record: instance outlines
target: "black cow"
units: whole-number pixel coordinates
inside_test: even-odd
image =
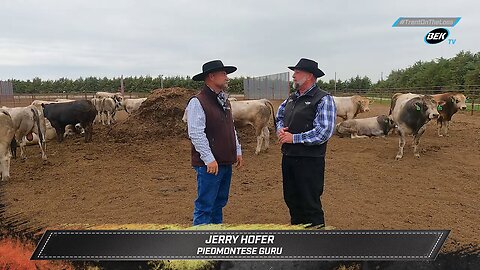
[[[75,125],[79,123],[85,130],[85,142],[89,142],[92,140],[93,122],[97,114],[95,107],[89,100],[80,100],[78,101],[63,103],[42,104],[45,116],[51,123],[52,127],[56,130],[57,140],[58,142],[62,142],[64,135],[66,125]]]

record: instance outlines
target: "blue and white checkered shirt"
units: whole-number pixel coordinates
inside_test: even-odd
[[[188,135],[192,142],[196,151],[200,153],[200,158],[206,165],[216,160],[215,159],[208,142],[205,131],[206,125],[206,116],[202,106],[198,98],[192,98],[188,104],[186,109],[187,113],[187,117]],[[234,128],[235,134],[237,156],[242,154],[241,150],[241,146],[239,143],[236,130]]]
[[[332,96],[326,94],[321,100],[318,104],[315,118],[313,124],[314,128],[305,132],[297,134],[293,134],[293,143],[303,143],[309,145],[313,145],[322,144],[326,142],[333,134],[335,126],[336,116],[336,107]],[[277,113],[277,131],[284,127],[284,116],[287,99],[280,106]],[[315,83],[311,88],[304,93],[305,94],[312,90],[316,85]],[[294,94],[298,97],[301,95],[298,91]]]

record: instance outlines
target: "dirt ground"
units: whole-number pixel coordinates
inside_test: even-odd
[[[125,224],[130,223],[191,224],[196,188],[195,174],[190,164],[190,142],[185,136],[165,137],[160,134],[147,139],[119,140],[107,134],[110,128],[96,124],[92,143],[85,143],[80,135],[69,139],[60,144],[51,141],[47,145],[49,163],[43,166],[38,147],[27,147],[27,161],[13,160],[11,167],[11,181],[1,183],[5,208],[4,217],[28,221],[25,226],[53,227],[63,224]],[[421,158],[415,159],[408,140],[403,160],[394,160],[398,146],[398,138],[392,135],[386,138],[353,139],[333,137],[328,143],[325,190],[322,200],[328,225],[341,229],[451,229],[445,250],[453,250],[461,246],[480,246],[480,213],[478,209],[480,190],[480,113],[461,112],[454,116],[450,129],[450,137],[437,137],[432,122],[420,142]],[[232,224],[255,223],[289,224],[288,210],[282,198],[281,155],[278,145],[273,138],[268,152],[254,155],[256,140],[244,136],[252,132],[239,132],[246,164],[243,169],[234,171],[229,202],[224,211],[224,222]],[[359,118],[389,113],[387,104],[373,104],[370,113],[359,114]],[[121,111],[118,116],[120,124],[128,117]]]

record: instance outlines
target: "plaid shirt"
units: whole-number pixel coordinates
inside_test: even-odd
[[[314,128],[305,132],[297,134],[293,134],[293,143],[303,143],[307,145],[316,145],[325,143],[333,134],[335,125],[336,117],[336,107],[332,96],[326,94],[321,100],[318,105],[316,115],[313,124]],[[284,116],[287,99],[280,106],[277,113],[277,131],[284,127]],[[312,90],[316,85],[315,83],[311,88],[304,93],[304,94]],[[294,94],[298,97],[301,95],[298,91]]]

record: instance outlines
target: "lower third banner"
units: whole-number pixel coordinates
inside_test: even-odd
[[[244,231],[198,230],[194,231],[110,230],[48,230],[42,237],[32,256],[32,260],[113,260],[117,261],[148,260],[194,260],[324,260],[434,260],[449,234],[449,230],[419,230],[413,231],[387,230],[367,230],[345,231],[336,230]]]

